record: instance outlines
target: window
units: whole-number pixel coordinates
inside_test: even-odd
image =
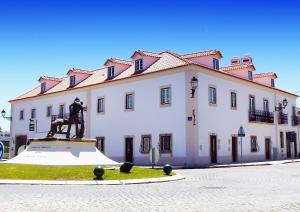
[[[275,80],[273,79],[271,79],[271,87],[275,87]]]
[[[24,110],[20,110],[19,118],[20,120],[24,120]]]
[[[105,137],[96,137],[96,146],[99,151],[103,153],[105,152]]]
[[[219,70],[219,60],[214,58],[213,59],[213,68],[217,70]]]
[[[125,100],[125,109],[128,110],[133,110],[134,108],[134,98],[133,93],[128,93],[127,95],[126,93]]]
[[[36,109],[31,109],[31,119],[36,119]]]
[[[97,112],[100,113],[104,113],[105,109],[105,104],[104,106],[105,103],[104,98],[99,98],[97,104]]]
[[[209,87],[209,103],[212,104],[216,104],[217,102],[216,92],[216,88],[214,87]]]
[[[163,153],[172,153],[172,136],[170,134],[166,134],[164,135],[160,135],[160,152]]]
[[[161,89],[161,105],[170,105],[171,103],[171,88],[169,87],[164,87],[162,88]]]
[[[149,153],[151,148],[151,135],[142,135],[141,140],[141,145],[140,152],[143,153]]]
[[[251,136],[251,152],[257,152],[257,136]]]
[[[248,71],[248,78],[249,80],[253,80],[253,75],[252,71]]]
[[[114,66],[110,66],[109,68],[108,66],[108,76],[109,78],[114,77]]]
[[[236,109],[237,107],[237,96],[236,92],[231,92],[231,107],[232,109]]]
[[[280,147],[283,148],[284,148],[284,133],[282,132],[280,132]]]
[[[64,118],[65,110],[65,105],[60,105],[59,108],[59,118]]]
[[[264,107],[264,112],[269,112],[269,101],[266,99],[263,100],[263,107],[264,105],[263,109]]]
[[[249,110],[252,112],[256,111],[255,110],[255,97],[254,96],[250,96],[249,99]]]
[[[43,94],[46,90],[46,83],[44,82],[45,83],[41,83],[41,91]]]
[[[46,112],[46,116],[49,117],[52,115],[52,106],[48,106]]]
[[[135,60],[135,71],[142,71],[143,69],[143,59],[139,59]]]
[[[71,87],[75,86],[76,82],[76,76],[74,75],[72,76],[70,76],[70,87]]]

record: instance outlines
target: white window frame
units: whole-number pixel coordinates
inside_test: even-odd
[[[211,86],[211,84],[208,89],[208,94],[209,104],[212,105],[216,105],[217,103],[217,88],[215,86]]]
[[[140,153],[144,154],[148,154],[150,152],[152,145],[152,136],[149,134],[145,135],[143,135],[141,136],[141,140]]]
[[[219,60],[215,58],[213,58],[213,68],[217,70],[219,70]]]
[[[70,75],[70,87],[72,87],[76,85],[76,75],[72,75],[71,77]]]
[[[233,91],[230,91],[230,103],[231,109],[237,109],[237,92]],[[233,97],[234,95],[234,99]]]
[[[97,100],[97,112],[98,114],[102,114],[105,113],[105,97],[99,97]]]
[[[125,111],[133,111],[134,109],[134,92],[129,92],[125,94]],[[131,101],[127,101],[129,100],[128,97],[131,96]]]
[[[158,149],[160,149],[160,153],[165,154],[172,154],[172,134],[160,134],[159,137],[159,144],[160,148]],[[165,145],[164,143],[168,141],[164,141],[163,138],[164,137],[170,137],[169,143],[170,141],[169,145]],[[167,146],[169,146],[169,149],[164,148]]]
[[[41,83],[41,91],[42,93],[46,92],[46,82],[42,82],[44,83]]]
[[[108,78],[111,78],[115,76],[115,67],[114,66],[110,66],[109,68],[108,66]]]
[[[248,80],[253,80],[253,75],[252,71],[248,71]]]
[[[172,101],[171,86],[167,85],[169,86],[164,86],[160,87],[160,105],[163,106],[170,106]]]
[[[21,110],[20,111],[19,116],[19,120],[24,120],[25,114],[25,110],[23,109]]]
[[[138,58],[140,59],[135,60],[135,71],[142,71],[143,69],[143,58]]]
[[[53,112],[53,107],[50,105],[46,107],[46,117],[51,117]],[[49,109],[50,107],[50,111]],[[50,112],[50,113],[49,114],[49,112]]]
[[[37,115],[36,112],[37,112],[36,108],[32,108],[31,111],[30,115],[31,119],[36,119]]]

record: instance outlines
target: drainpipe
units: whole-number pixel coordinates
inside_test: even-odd
[[[275,109],[274,111],[274,115],[275,131],[275,140],[276,146],[277,156],[276,160],[279,160],[280,158],[280,153],[278,141],[279,140],[278,137],[278,113]],[[278,94],[274,93],[274,108],[276,107],[277,103],[277,95]]]

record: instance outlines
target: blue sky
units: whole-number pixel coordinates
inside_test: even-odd
[[[95,1],[87,0],[83,1],[45,0],[34,1],[0,0],[0,71],[1,75],[0,92],[0,109],[6,109],[9,113],[10,106],[7,101],[33,88],[41,75],[64,76],[71,67],[87,69],[93,69],[101,67],[107,58],[114,57],[128,59],[136,48],[157,52],[171,50],[180,53],[186,53],[216,48],[222,52],[224,57],[221,64],[226,66],[232,56],[252,55],[258,72],[265,72],[274,71],[278,73],[277,87],[293,92],[300,91],[300,40],[300,22],[299,3],[295,1],[281,1],[277,0],[269,1],[212,1],[208,0],[198,1],[174,1],[168,0],[160,1],[156,0],[146,1],[137,0],[125,1]],[[9,128],[9,122],[0,118],[0,126],[5,129]]]

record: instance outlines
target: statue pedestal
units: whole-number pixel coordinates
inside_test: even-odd
[[[16,164],[48,165],[98,165],[109,166],[120,165],[119,163],[112,160],[107,157],[96,148],[95,145],[96,140],[92,139],[71,139],[49,138],[43,139],[33,139],[29,140],[30,143],[27,147],[22,153],[15,157],[5,162],[5,163]]]

